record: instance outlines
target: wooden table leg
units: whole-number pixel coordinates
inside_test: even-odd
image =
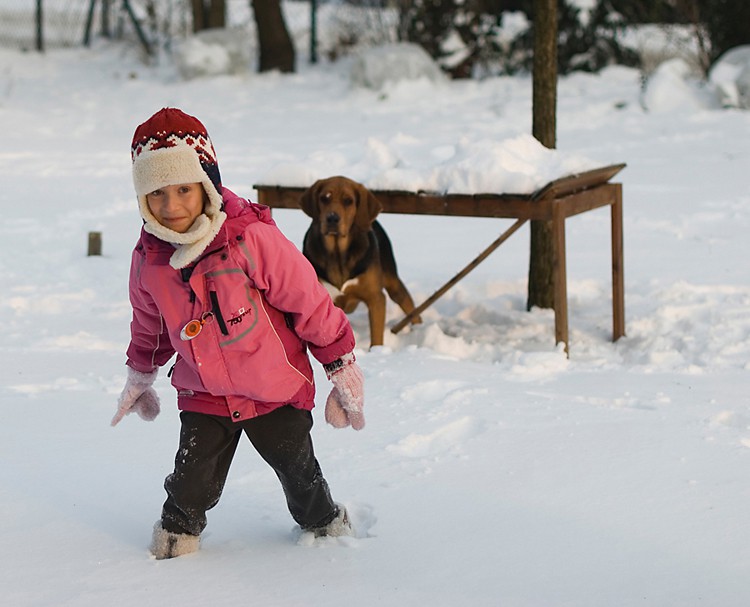
[[[565,223],[565,210],[563,205],[555,203],[553,207],[552,229],[553,237],[553,252],[554,256],[553,265],[554,295],[555,333],[556,344],[561,342],[565,343],[565,353],[569,354],[568,330],[567,287],[566,262]]]
[[[625,335],[624,277],[623,244],[623,213],[622,184],[611,184],[614,189],[615,198],[611,208],[611,227],[612,233],[611,237],[612,249],[612,287],[613,309],[613,342]]]

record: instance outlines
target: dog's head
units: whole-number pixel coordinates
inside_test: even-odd
[[[304,192],[300,200],[300,206],[304,212],[320,225],[321,232],[325,235],[334,235],[346,237],[354,228],[365,232],[370,230],[373,221],[382,209],[380,201],[366,188],[361,184],[342,176],[337,176],[316,181],[310,188]]]

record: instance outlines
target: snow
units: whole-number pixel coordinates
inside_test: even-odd
[[[731,49],[722,55],[711,67],[709,78],[711,82],[717,90],[723,106],[747,109],[750,107],[750,44]]]
[[[554,607],[747,605],[750,600],[750,485],[750,274],[750,197],[745,179],[750,153],[750,114],[695,103],[695,89],[676,87],[680,112],[644,108],[638,71],[615,67],[598,74],[573,74],[559,81],[558,152],[543,153],[530,142],[531,82],[522,76],[449,83],[405,79],[375,91],[351,85],[351,60],[311,67],[299,61],[299,74],[246,74],[181,80],[168,64],[146,69],[128,49],[96,43],[92,50],[57,50],[43,56],[0,50],[0,113],[5,135],[0,157],[4,296],[0,301],[3,322],[0,499],[0,595],[3,605],[101,607],[247,603],[278,607],[392,605]],[[246,195],[268,175],[304,181],[344,170],[380,186],[413,184],[427,176],[429,188],[443,188],[455,178],[470,189],[534,187],[531,182],[571,168],[560,158],[629,165],[615,178],[624,184],[626,337],[612,344],[608,211],[586,213],[567,222],[571,356],[554,344],[552,311],[525,308],[529,239],[522,230],[422,315],[425,323],[395,336],[387,331],[385,347],[356,350],[366,378],[366,428],[360,432],[327,428],[321,413],[329,383],[316,365],[320,387],[313,434],[318,455],[335,496],[349,508],[358,536],[311,541],[295,534],[277,480],[245,440],[237,454],[222,501],[211,513],[200,553],[169,561],[154,561],[146,549],[164,497],[162,483],[172,464],[179,426],[173,390],[163,372],[157,382],[163,413],[150,424],[130,415],[115,429],[108,427],[125,374],[130,312],[126,289],[130,252],[141,224],[131,184],[129,146],[135,125],[166,104],[200,116],[214,138],[225,184]],[[510,225],[506,220],[383,215],[403,278],[416,300],[422,302]],[[309,221],[299,210],[277,210],[273,216],[298,246]],[[104,255],[86,257],[87,233],[102,231]],[[362,308],[350,315],[360,343],[367,344],[367,316]],[[509,157],[521,168],[505,179],[493,171]],[[388,323],[400,320],[399,310],[389,301]]]
[[[456,142],[447,140],[443,142],[425,141],[399,133],[387,141],[372,136],[360,141],[355,134],[346,146],[352,148],[351,152],[336,151],[332,153],[325,149],[315,150],[306,158],[276,165],[266,174],[260,176],[260,184],[305,187],[314,182],[318,175],[345,174],[374,190],[422,191],[458,194],[506,193],[529,194],[555,179],[602,166],[601,162],[546,148],[529,134],[522,134],[506,140],[472,139],[461,135]]]
[[[382,45],[363,49],[356,54],[356,58],[351,73],[352,82],[376,90],[382,89],[386,83],[397,82],[401,80],[413,81],[420,78],[424,78],[432,82],[444,82],[447,77],[422,47],[416,44],[402,42]]]

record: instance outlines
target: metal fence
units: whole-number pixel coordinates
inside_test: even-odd
[[[187,35],[192,27],[190,0],[0,0],[0,46],[25,50],[41,50],[86,45],[96,36],[131,39],[146,46],[153,44],[158,37]],[[227,8],[242,18],[242,13],[249,13],[250,0],[227,0]]]
[[[53,2],[41,0],[0,0],[0,46],[26,50],[41,49],[47,46],[70,46],[81,43],[81,39],[88,0],[58,0]]]
[[[169,47],[172,40],[189,36],[192,31],[191,0],[0,0],[0,47],[30,51],[82,46],[98,38],[124,39],[140,45],[150,52]],[[382,8],[393,4],[390,0],[282,0],[287,26],[298,45],[298,51],[304,53],[315,40],[315,28],[336,28],[332,34],[329,30],[325,45],[321,45],[320,52],[333,56],[362,41],[380,41],[392,37],[393,27],[392,19],[384,20]],[[255,26],[252,13],[252,0],[226,0],[227,26],[253,33]],[[321,16],[316,26],[314,7]]]

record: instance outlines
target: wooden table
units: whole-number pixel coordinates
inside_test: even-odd
[[[611,234],[613,341],[625,335],[623,241],[623,215],[622,184],[608,181],[624,168],[626,164],[617,164],[588,171],[554,180],[532,194],[438,194],[432,193],[376,190],[372,191],[383,205],[383,212],[390,213],[517,219],[515,223],[462,270],[410,314],[391,329],[395,334],[408,323],[411,316],[419,314],[473,269],[525,223],[530,220],[550,221],[552,225],[555,332],[556,343],[564,342],[567,353],[569,339],[568,318],[565,219],[584,212],[607,206],[611,209]],[[299,198],[306,188],[269,185],[255,185],[259,202],[273,208],[299,208]]]

